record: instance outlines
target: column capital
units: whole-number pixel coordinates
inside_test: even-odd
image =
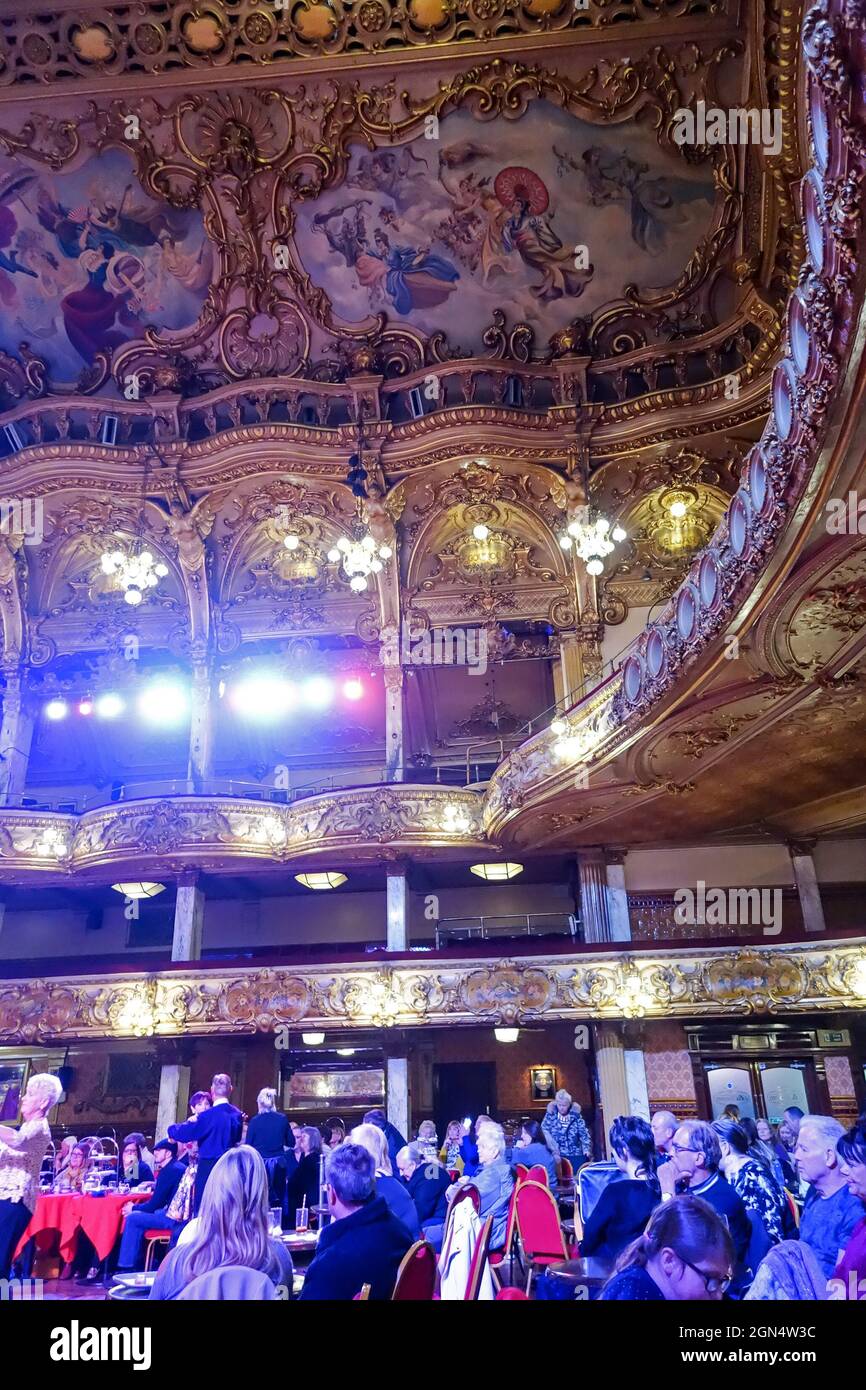
[[[811,857],[817,842],[816,839],[800,838],[802,839],[793,840],[786,842],[789,853],[792,858],[797,857]]]

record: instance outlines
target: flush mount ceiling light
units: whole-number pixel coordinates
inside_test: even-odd
[[[498,882],[510,880],[523,871],[524,865],[513,862],[505,862],[502,863],[478,864],[470,867],[470,871],[477,876],[487,881]]]
[[[337,872],[319,872],[317,873],[303,873],[295,875],[295,880],[305,887],[317,891],[322,891],[337,888],[347,881],[347,875]]]
[[[500,1027],[494,1029],[494,1034],[497,1041],[501,1043],[513,1043],[517,1041],[519,1037],[520,1028],[508,1027]]]
[[[338,1056],[349,1057],[354,1056],[356,1049],[350,1047],[348,1048],[337,1048],[336,1051]]]
[[[325,1032],[306,1032],[302,1034],[302,1041],[305,1046],[317,1046],[322,1044],[325,1039]]]
[[[154,882],[141,881],[137,882],[123,882],[112,884],[113,890],[130,899],[142,899],[153,898],[166,889],[165,885]]]

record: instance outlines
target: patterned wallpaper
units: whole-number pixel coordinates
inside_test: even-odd
[[[677,1023],[649,1023],[645,1029],[644,1054],[648,1092],[651,1110],[666,1108],[683,1118],[695,1117],[697,1111],[695,1090],[685,1031]]]

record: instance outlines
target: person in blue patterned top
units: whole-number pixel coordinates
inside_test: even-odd
[[[554,1101],[549,1104],[541,1126],[549,1146],[557,1158],[568,1159],[575,1170],[592,1159],[592,1142],[588,1128],[582,1117],[581,1108],[566,1090],[562,1089],[556,1093]]]
[[[721,1154],[720,1167],[725,1177],[741,1198],[747,1209],[756,1213],[771,1243],[775,1245],[784,1238],[783,1226],[786,1198],[764,1165],[751,1155],[747,1133],[739,1122],[724,1118],[714,1122],[712,1127],[718,1137]]]

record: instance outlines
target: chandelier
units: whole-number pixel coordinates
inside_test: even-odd
[[[133,549],[125,551],[119,548],[107,550],[101,555],[100,566],[103,574],[114,581],[117,588],[123,591],[124,602],[132,606],[138,606],[147,590],[156,587],[160,579],[169,574],[166,564],[157,561],[152,552],[146,549],[137,552]]]
[[[600,576],[604,569],[604,560],[614,549],[616,543],[626,540],[626,531],[618,525],[611,529],[610,523],[603,515],[592,521],[589,507],[582,507],[583,516],[570,521],[559,539],[560,546],[567,551],[573,549],[586,566],[587,573],[593,576]]]
[[[342,535],[328,552],[328,560],[334,563],[341,562],[342,568],[349,580],[350,588],[357,593],[367,589],[370,576],[382,572],[383,562],[392,557],[392,548],[386,544],[379,544],[371,534],[367,533],[360,536],[348,537]]]

